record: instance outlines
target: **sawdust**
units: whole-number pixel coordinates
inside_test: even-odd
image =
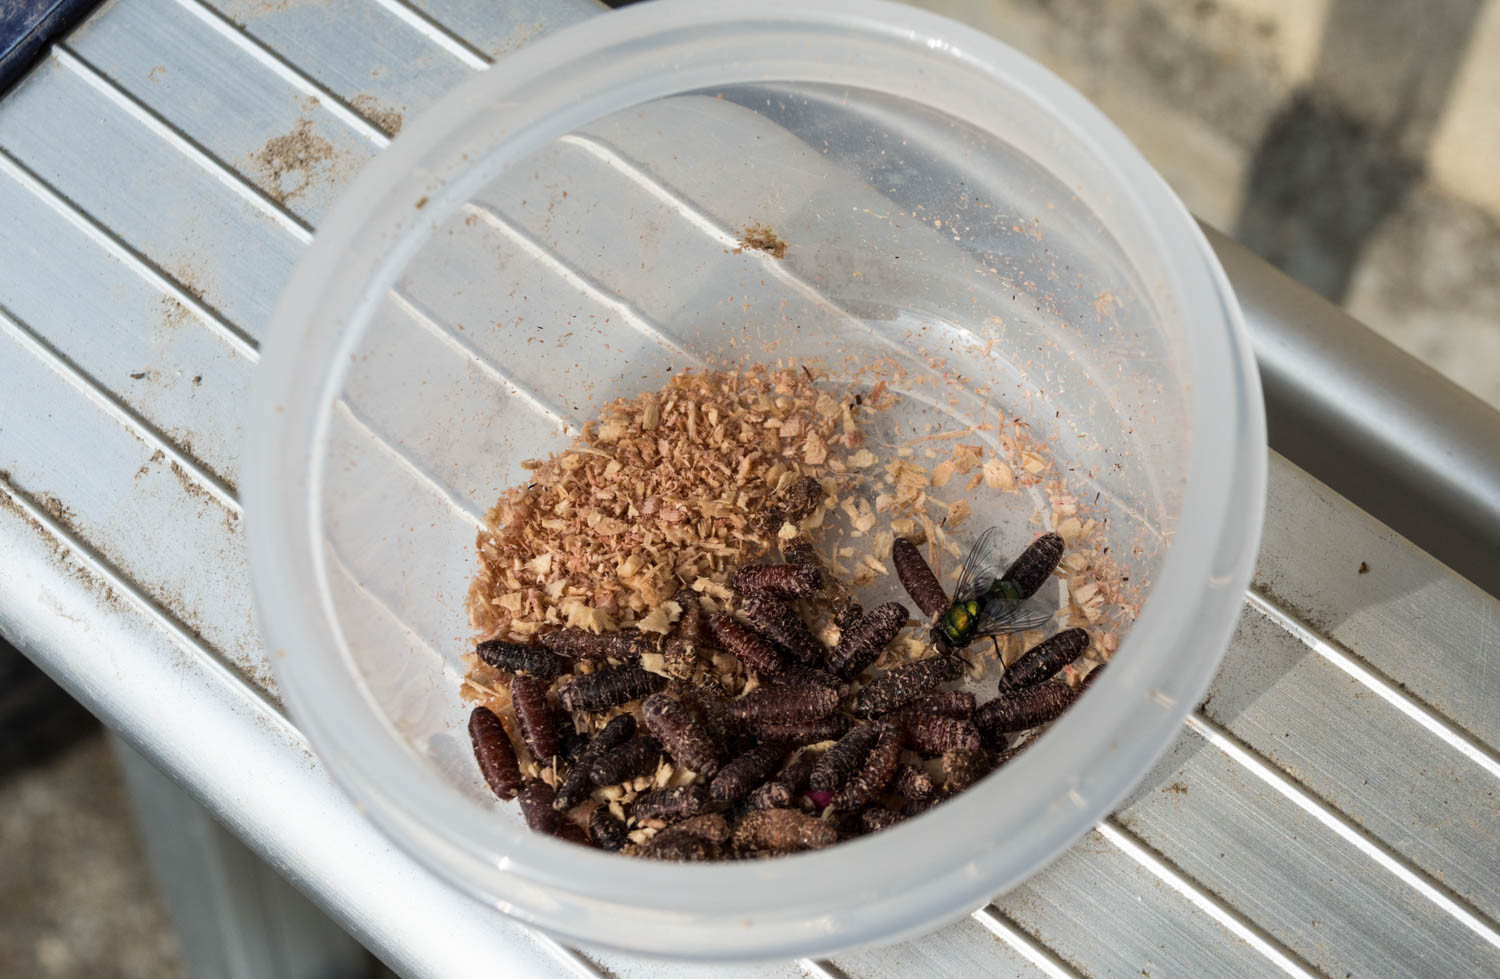
[[[401,131],[404,121],[403,112],[386,105],[373,96],[366,94],[358,94],[350,100],[351,105],[365,118],[372,122],[389,136],[394,137]]]
[[[335,158],[336,150],[328,140],[313,130],[312,121],[303,117],[287,134],[270,139],[252,158],[259,172],[263,188],[276,202],[284,204],[300,195],[310,186],[316,171],[327,166]]]
[[[766,253],[777,259],[784,259],[789,244],[767,225],[759,223],[751,223],[744,228],[740,240],[740,248],[734,249],[736,253],[748,248]]]

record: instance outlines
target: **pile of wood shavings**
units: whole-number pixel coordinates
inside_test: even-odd
[[[756,365],[740,371],[683,372],[662,390],[610,403],[566,452],[524,464],[533,481],[506,492],[491,511],[477,540],[480,568],[467,597],[470,618],[481,639],[501,637],[522,641],[542,630],[565,625],[603,632],[625,627],[665,634],[680,611],[670,599],[683,585],[722,588],[730,571],[764,553],[782,528],[774,513],[778,494],[803,476],[819,480],[829,502],[840,496],[840,482],[865,443],[859,421],[894,399],[832,392],[812,367]],[[826,502],[791,531],[818,528],[826,510]]]

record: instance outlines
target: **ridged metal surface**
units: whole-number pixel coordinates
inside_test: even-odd
[[[401,123],[471,71],[547,30],[597,12],[592,5],[439,0],[219,0],[116,0],[100,9],[0,104],[0,487],[0,629],[405,975],[452,975],[478,961],[495,971],[633,976],[1188,975],[1475,975],[1500,973],[1500,805],[1500,604],[1284,460],[1273,455],[1267,528],[1257,579],[1223,671],[1169,754],[1118,812],[1051,867],[995,904],[916,942],[819,961],[708,969],[566,950],[449,889],[393,850],[335,789],[281,710],[252,620],[236,490],[245,396],[272,304],[312,232],[342,188]],[[419,297],[397,297],[394,312],[495,383],[519,383],[433,319]],[[339,428],[383,453],[375,425],[346,404]],[[312,167],[287,173],[276,146],[316,146]],[[472,517],[473,505],[433,482],[448,504]],[[524,230],[494,226],[522,248]]]

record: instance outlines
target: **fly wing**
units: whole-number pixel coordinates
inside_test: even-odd
[[[985,604],[974,627],[974,636],[998,635],[1022,631],[1041,627],[1052,619],[1056,611],[1055,605],[1034,599],[1015,600],[992,600]]]
[[[1001,551],[999,527],[991,527],[982,534],[969,549],[961,568],[960,575],[953,593],[954,603],[960,603],[982,595],[1002,572],[1008,563]]]

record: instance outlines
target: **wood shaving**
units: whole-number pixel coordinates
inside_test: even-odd
[[[825,516],[821,506],[803,521],[772,530],[758,526],[755,516],[768,508],[776,493],[805,475],[837,482],[832,446],[849,444],[852,391],[828,391],[810,367],[758,365],[739,371],[682,372],[662,390],[610,403],[568,449],[545,460],[528,460],[529,481],[506,492],[489,512],[476,542],[481,566],[467,598],[470,619],[480,639],[503,637],[519,641],[557,624],[604,632],[632,625],[648,632],[666,633],[675,619],[668,602],[682,583],[723,602],[729,599],[728,572],[763,555],[775,536],[817,528]],[[866,466],[875,461],[866,448],[854,454]],[[876,519],[871,511],[862,520],[872,528]]]

